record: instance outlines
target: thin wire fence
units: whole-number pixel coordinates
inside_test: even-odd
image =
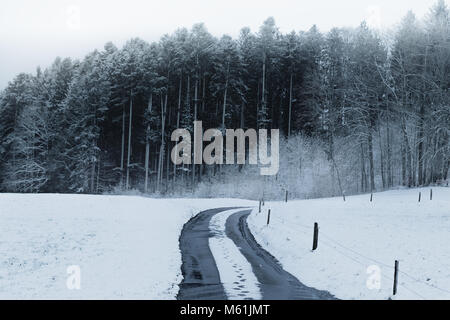
[[[395,267],[383,262],[365,255],[340,243],[326,234],[322,231],[320,232],[321,236],[327,238],[328,240],[344,249],[349,251],[363,258],[376,263],[379,265],[395,270]],[[419,279],[403,271],[399,270],[399,273],[405,276],[414,281],[422,284],[434,289],[440,290],[442,292],[449,293],[450,295],[450,290],[448,290],[426,282]]]
[[[343,251],[338,249],[338,247],[354,254],[362,258],[382,266],[390,269],[395,270],[395,267],[379,260],[368,256],[356,250],[344,245],[340,242],[331,237],[325,233],[321,229],[320,236],[323,240],[319,241],[343,256],[364,267],[368,266],[354,257],[352,257]],[[399,270],[399,273],[416,282],[424,285],[430,288],[446,293],[450,294],[450,290],[446,289],[424,281],[417,278],[403,271]],[[295,225],[285,225],[289,229],[297,231],[295,232],[300,232],[306,236],[309,236],[309,232],[306,231],[312,231],[312,227],[303,224],[295,221]],[[424,296],[409,288],[403,284],[397,284],[401,287],[414,294],[422,299],[427,300]],[[395,280],[393,278],[382,274],[381,276],[391,281]],[[296,228],[297,226],[302,227],[303,231]],[[328,240],[324,240],[324,238]]]

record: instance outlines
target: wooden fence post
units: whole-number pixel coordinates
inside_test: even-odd
[[[315,251],[317,249],[318,245],[318,231],[319,233],[318,223],[315,223],[314,226],[313,243],[312,250]]]
[[[285,193],[285,201],[287,204],[288,200],[288,190],[286,190]]]
[[[418,201],[420,204],[421,200],[421,192],[419,192],[419,196]]]
[[[373,193],[371,193],[370,200],[371,203],[373,200]]]
[[[262,202],[263,201],[259,200],[259,213],[261,213],[261,206]]]
[[[271,211],[269,208],[268,212],[267,223],[268,226],[270,222],[270,217]]]
[[[398,277],[398,273],[399,261],[397,260],[395,260],[395,264],[394,277],[393,292],[393,295],[396,295],[397,291]]]
[[[433,189],[430,189],[430,200],[432,200],[433,196]]]

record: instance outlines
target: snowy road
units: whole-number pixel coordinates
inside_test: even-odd
[[[177,298],[189,300],[204,299],[212,300],[225,299],[306,300],[313,299],[335,299],[331,294],[308,287],[299,282],[296,278],[282,268],[277,260],[257,243],[248,228],[246,221],[251,210],[243,208],[222,208],[209,210],[200,213],[186,223],[180,237],[180,247],[182,255],[182,271],[184,278],[180,285],[180,289]]]

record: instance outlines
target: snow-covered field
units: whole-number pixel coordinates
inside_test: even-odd
[[[0,194],[0,299],[174,299],[178,291],[178,284],[181,280],[181,257],[178,240],[183,224],[197,213],[208,208],[246,206],[256,206],[256,202],[233,199],[155,199],[132,196],[101,196],[42,194],[36,195]],[[399,190],[374,194],[373,202],[369,202],[370,195],[348,196],[345,202],[340,198],[266,203],[261,214],[255,209],[249,218],[249,225],[257,241],[280,261],[285,269],[306,285],[325,290],[342,299],[450,299],[450,188],[433,188],[433,200],[429,201],[429,189]],[[81,273],[81,290],[69,290],[66,283],[69,276],[66,269],[70,266],[79,266]],[[398,294],[393,298],[392,289],[395,259],[400,261]],[[211,221],[212,228],[223,232],[225,219],[230,213],[224,212]],[[314,221],[319,223],[319,246],[315,253],[311,251]],[[214,252],[222,277],[226,278],[226,263],[222,267],[217,254],[223,251],[216,248]],[[231,254],[230,245],[215,243],[227,249],[226,256],[238,257],[239,253]],[[266,225],[269,207],[272,213],[269,226]],[[418,203],[418,192],[422,191],[422,201]],[[378,270],[380,283],[377,287]]]
[[[433,201],[428,200],[430,189],[421,189],[392,191],[374,194],[373,202],[370,202],[370,195],[348,196],[345,203],[342,198],[267,203],[260,214],[256,208],[249,218],[249,226],[257,241],[280,261],[285,269],[305,284],[320,289],[327,290],[339,298],[348,299],[450,299],[450,188],[433,188]],[[395,260],[399,260],[398,294],[393,297],[392,291]],[[317,251],[312,252],[313,223],[319,223],[319,242]],[[267,226],[267,211],[271,209],[270,225]],[[422,194],[422,200],[418,202],[419,190]]]
[[[212,199],[204,200],[182,199],[154,199],[131,196],[98,196],[76,195],[42,194],[36,195],[0,194],[0,299],[173,299],[179,290],[177,284],[183,279],[180,271],[181,259],[178,240],[183,224],[195,214],[207,208],[254,205],[254,202],[234,199]],[[66,270],[70,266],[80,266],[81,290],[69,290],[66,284],[69,275]]]

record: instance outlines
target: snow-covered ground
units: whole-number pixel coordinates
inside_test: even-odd
[[[178,284],[182,279],[180,268],[181,264],[181,257],[178,240],[183,224],[195,214],[208,208],[255,205],[255,202],[232,199],[154,199],[131,196],[103,196],[40,194],[0,194],[0,299],[174,299],[178,291]],[[69,266],[80,266],[80,290],[69,290],[66,283],[70,275],[66,272]]]
[[[266,203],[261,214],[255,208],[249,218],[249,226],[257,241],[280,261],[285,269],[305,284],[320,289],[327,290],[341,299],[450,299],[450,188],[433,188],[433,201],[429,200],[430,188],[422,189],[390,191],[375,194],[371,203],[370,195],[348,196],[345,203],[342,198],[319,199],[313,200]],[[313,223],[318,222],[320,228],[318,249],[312,253]],[[392,291],[395,260],[399,260],[398,294],[393,297]],[[267,226],[267,211],[271,209],[270,225]],[[419,190],[422,194],[422,200],[418,202]]]
[[[44,194],[34,195],[0,194],[0,299],[174,299],[178,291],[178,284],[181,280],[181,257],[178,240],[183,224],[198,212],[209,208],[247,206],[255,206],[256,202],[233,199],[154,199],[132,196],[99,196]],[[448,247],[450,239],[450,188],[433,188],[433,200],[429,201],[429,189],[403,190],[375,193],[372,203],[369,195],[348,196],[345,202],[340,198],[266,203],[261,214],[255,209],[249,218],[249,225],[257,241],[280,261],[285,269],[305,284],[320,289],[327,290],[341,299],[450,299],[450,251]],[[224,243],[223,230],[228,211],[213,218],[211,225],[218,235],[217,249],[212,248],[222,277],[225,282],[229,259],[240,257],[232,243]],[[81,290],[68,290],[67,283],[69,266],[79,266],[81,273]],[[393,269],[395,259],[400,261],[398,295],[392,297]],[[311,251],[314,221],[319,223],[319,246],[315,253]],[[271,212],[270,226],[266,225],[268,208]],[[225,252],[223,266],[218,256]],[[418,192],[422,191],[422,201],[418,203]],[[239,261],[241,268],[247,266],[245,261]],[[380,275],[380,285],[377,289],[378,270]]]

